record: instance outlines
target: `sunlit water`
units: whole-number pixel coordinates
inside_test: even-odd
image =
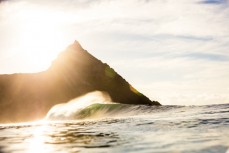
[[[58,152],[83,152],[87,153],[126,152],[149,152],[162,153],[166,152],[179,153],[187,153],[192,152],[205,153],[222,153],[229,152],[229,104],[202,106],[162,106],[158,107],[152,106],[133,106],[117,104],[112,105],[106,104],[95,104],[92,108],[89,116],[85,117],[85,109],[77,115],[84,114],[84,119],[67,120],[57,121],[45,121],[34,123],[0,125],[0,152],[29,152],[33,153]],[[99,119],[92,118],[93,114],[100,114]]]

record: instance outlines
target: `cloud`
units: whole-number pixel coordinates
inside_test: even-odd
[[[201,2],[201,3],[206,4],[221,4],[229,2],[226,0],[204,0],[202,1]]]
[[[225,61],[229,61],[229,56],[225,55],[216,54],[202,53],[188,53],[190,54],[186,54],[185,57],[196,59],[196,60],[201,59],[206,60],[217,61],[221,62]]]

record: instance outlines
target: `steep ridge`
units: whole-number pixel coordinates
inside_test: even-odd
[[[77,97],[93,91],[105,91],[110,94],[112,101],[120,103],[129,104],[156,105],[161,105],[156,101],[152,101],[134,88],[108,65],[102,62],[83,49],[79,43],[76,41],[59,55],[53,62],[49,69],[43,72],[30,74],[22,74],[0,75],[0,123],[30,121],[43,118],[51,107],[56,104],[66,102]]]

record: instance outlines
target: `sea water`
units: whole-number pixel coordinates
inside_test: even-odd
[[[224,104],[200,106],[141,106],[120,104],[94,103],[79,110],[75,113],[75,118],[62,118],[58,120],[58,116],[47,115],[46,119],[41,121],[31,123],[5,124],[0,125],[0,152],[7,153],[21,153],[28,152],[35,153],[64,152],[107,153],[133,153],[137,152],[142,153],[225,153],[229,153],[229,104]]]

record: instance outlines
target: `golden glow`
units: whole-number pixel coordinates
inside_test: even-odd
[[[58,54],[61,50],[61,35],[58,35],[57,31],[51,29],[51,27],[47,27],[43,26],[38,23],[32,23],[27,29],[23,30],[23,34],[20,39],[24,41],[20,47],[21,52],[22,50],[22,54],[21,58],[23,55],[24,60],[29,61],[27,62],[32,64],[30,69],[31,71],[35,71],[41,69],[45,69],[49,66],[51,62]]]
[[[48,68],[52,62],[61,51],[65,48],[67,43],[64,37],[64,31],[63,24],[59,21],[63,19],[65,14],[62,12],[58,12],[52,13],[54,12],[48,10],[35,7],[31,7],[32,9],[27,8],[18,15],[19,20],[15,20],[14,26],[17,26],[15,33],[14,32],[16,42],[11,47],[11,51],[17,54],[16,56],[20,59],[16,62],[22,64],[23,67],[25,67],[25,71],[34,72],[40,71]]]
[[[7,47],[1,49],[5,52],[3,58],[5,66],[1,64],[1,73],[12,73],[37,72],[45,70],[49,67],[51,63],[61,51],[65,49],[68,45],[78,39],[82,35],[77,30],[81,23],[88,21],[92,19],[96,19],[98,15],[92,17],[90,16],[92,11],[71,10],[56,6],[57,7],[51,7],[37,3],[25,2],[18,2],[14,1],[16,2],[11,2],[9,7],[7,7],[7,3],[4,4],[0,10],[0,14],[3,14],[3,18],[5,15],[7,20],[3,22],[7,23],[7,27],[1,31],[1,35],[3,39],[1,39],[1,44],[6,44]]]
[[[69,119],[67,120],[75,119],[75,114],[77,114],[79,110],[80,110],[89,106],[93,104],[104,104],[108,102],[109,103],[112,101],[110,96],[108,93],[99,91],[95,91],[86,94],[80,97],[76,98],[72,100],[67,103],[58,104],[52,107],[49,111],[46,116],[46,120],[54,120]]]
[[[36,129],[35,128],[33,138],[31,139],[29,143],[29,147],[27,151],[29,153],[40,153],[45,151],[44,146],[44,136],[42,136],[43,130],[44,127],[40,127]]]
[[[49,150],[53,148],[45,148],[45,143],[47,138],[45,136],[45,132],[47,132],[47,130],[53,130],[49,128],[51,127],[46,124],[49,124],[44,121],[39,121],[41,122],[35,122],[38,123],[38,127],[34,126],[34,130],[32,132],[33,135],[32,135],[31,139],[26,140],[28,141],[28,150],[25,152],[30,153],[37,153],[48,152],[52,150]],[[42,125],[39,125],[40,124]]]
[[[130,85],[130,90],[136,94],[141,95],[143,95],[141,93],[137,91],[134,87]]]

